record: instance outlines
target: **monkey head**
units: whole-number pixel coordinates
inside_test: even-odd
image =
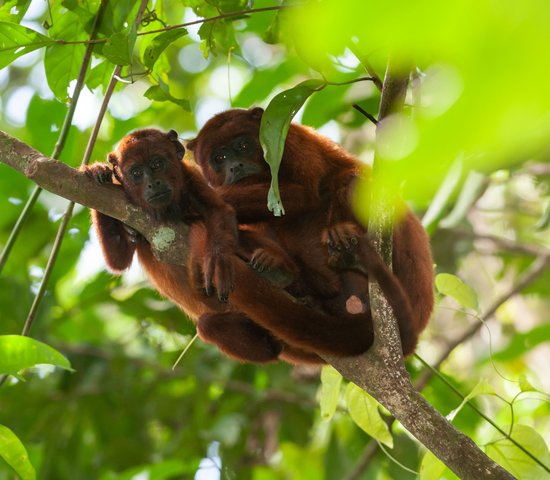
[[[187,144],[187,148],[193,151],[195,159],[209,182],[212,186],[230,185],[249,179],[255,182],[264,177],[269,178],[269,169],[264,159],[262,150],[259,140],[259,130],[263,109],[259,108],[245,109],[235,109],[220,113],[209,120],[203,127],[196,138]]]
[[[134,203],[151,212],[162,212],[178,201],[184,185],[183,171],[181,163],[185,150],[183,146],[179,141],[177,133],[173,130],[167,133],[154,129],[141,129],[126,135],[120,142],[115,151],[109,154],[108,159],[113,166],[114,176],[122,185],[126,193]]]

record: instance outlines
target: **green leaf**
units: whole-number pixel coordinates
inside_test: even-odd
[[[165,84],[161,83],[161,84],[150,87],[144,94],[145,97],[151,100],[156,101],[169,101],[177,105],[178,105],[186,111],[190,111],[190,105],[188,100],[184,99],[178,99],[174,97],[169,93],[168,88]]]
[[[80,71],[85,52],[85,48],[84,44],[54,44],[46,49],[44,63],[48,85],[56,97],[61,101],[65,103],[68,99],[68,91],[71,81],[76,80]],[[61,39],[65,41],[83,41],[87,39],[81,23],[79,16],[72,12],[58,6],[58,14],[52,28],[48,31],[51,37],[57,39]]]
[[[449,421],[453,421],[457,414],[459,413],[469,400],[479,395],[489,394],[493,394],[495,393],[493,388],[487,381],[482,379],[477,384],[472,390],[464,399],[459,406],[451,411],[446,417]]]
[[[323,419],[328,420],[333,416],[337,408],[342,380],[341,374],[330,365],[325,365],[321,372],[321,390],[320,403],[321,415]]]
[[[459,478],[443,463],[432,452],[428,451],[424,456],[421,462],[419,480],[454,480]]]
[[[28,8],[32,0],[5,0],[0,8],[0,20],[5,21],[18,22],[22,19]]]
[[[35,50],[54,43],[51,39],[31,29],[15,24],[7,22],[0,22],[0,70],[8,65],[16,59]]]
[[[546,478],[549,476],[548,472],[532,458],[507,439],[497,437],[498,439],[486,447],[486,454],[516,477],[523,480],[536,480]],[[513,428],[511,437],[532,455],[549,468],[550,468],[550,453],[544,439],[532,428],[528,426],[516,424]]]
[[[275,96],[271,101],[262,116],[260,130],[260,140],[266,161],[270,166],[272,178],[268,198],[268,209],[273,212],[275,216],[282,216],[285,212],[280,195],[278,181],[278,172],[283,154],[285,142],[291,121],[310,95],[324,87],[325,83],[320,80],[308,80]]]
[[[438,291],[441,293],[452,297],[462,305],[473,310],[478,311],[479,308],[477,294],[470,286],[464,283],[461,279],[454,275],[445,273],[436,275],[435,282]]]
[[[382,418],[378,409],[379,403],[368,394],[353,383],[348,383],[345,396],[347,406],[351,417],[356,424],[369,435],[376,440],[383,443],[393,449],[393,438],[386,423]]]
[[[117,65],[131,65],[133,50],[137,35],[137,27],[133,25],[124,30],[113,34],[107,41],[103,48],[103,55],[112,62]]]
[[[36,473],[34,468],[29,459],[28,454],[24,446],[17,436],[8,428],[0,424],[0,455],[4,460],[16,473],[22,480],[34,480],[36,477]]]
[[[0,338],[0,374],[8,374],[16,376],[21,371],[39,364],[50,364],[68,370],[72,370],[70,362],[60,353],[51,347],[43,343],[28,337],[15,335],[2,335]]]
[[[144,65],[149,69],[151,69],[163,51],[172,43],[183,36],[188,34],[187,30],[182,28],[180,29],[176,29],[165,32],[153,38],[144,51],[142,59]]]

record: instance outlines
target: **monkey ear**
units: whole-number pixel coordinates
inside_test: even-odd
[[[256,107],[249,110],[250,112],[252,117],[256,119],[261,119],[262,116],[264,112],[264,109],[260,107]]]
[[[179,137],[177,132],[174,130],[170,130],[167,134],[167,136],[168,140],[172,142],[175,148],[176,152],[177,155],[179,159],[182,159],[185,153],[185,149],[181,142],[179,141]]]
[[[189,150],[194,151],[196,147],[197,143],[197,138],[187,141],[185,147]]]

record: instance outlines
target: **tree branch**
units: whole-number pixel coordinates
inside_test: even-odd
[[[458,431],[427,403],[413,387],[403,363],[396,323],[391,316],[391,310],[389,306],[390,316],[386,326],[386,317],[376,319],[376,331],[391,339],[389,346],[378,339],[370,350],[364,355],[345,359],[332,357],[324,358],[348,379],[369,393],[383,405],[420,441],[463,479],[512,479],[513,477],[493,462],[476,446],[472,440]],[[43,188],[70,200],[118,219],[139,231],[147,238],[159,259],[168,263],[185,264],[188,250],[187,245],[188,228],[181,222],[168,223],[160,222],[128,202],[121,188],[113,185],[99,185],[85,174],[59,162],[50,159],[4,132],[0,132],[0,161],[20,172]],[[375,294],[381,301],[385,300],[382,294]]]
[[[348,358],[323,357],[345,377],[370,394],[391,412],[400,423],[454,472],[462,479],[513,479],[511,475],[484,454],[471,439],[458,430],[428,403],[413,386],[404,365],[397,323],[390,307],[377,284],[369,280],[369,295],[375,336],[373,346],[363,356]],[[372,193],[370,216],[368,229],[370,237],[387,264],[391,266],[392,232],[385,227],[392,224],[393,209],[391,192],[378,190]],[[379,129],[389,114],[402,110],[408,81],[408,72],[394,67],[390,61],[384,81],[380,106]],[[376,182],[385,163],[375,156],[373,172],[373,185],[375,189],[384,182]]]
[[[61,162],[50,159],[34,149],[0,130],[0,161],[21,173],[41,187],[66,199],[96,210],[117,219],[139,231],[150,243],[157,258],[163,262],[177,264],[185,264],[187,256],[187,241],[188,227],[181,222],[161,222],[149,215],[140,208],[129,203],[121,187],[114,185],[101,185],[84,173],[74,169]]]

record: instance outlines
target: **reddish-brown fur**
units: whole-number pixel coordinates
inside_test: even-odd
[[[196,322],[199,334],[204,340],[214,343],[227,355],[239,360],[261,363],[281,358],[296,362],[319,362],[318,352],[346,356],[363,353],[372,344],[372,326],[355,316],[339,318],[324,314],[299,303],[283,291],[257,275],[241,259],[257,256],[259,264],[292,268],[292,263],[278,245],[269,238],[244,228],[237,232],[232,208],[224,203],[199,174],[181,161],[183,149],[174,132],[166,134],[150,128],[129,134],[109,157],[112,166],[96,163],[85,170],[100,182],[112,181],[114,175],[132,201],[160,219],[175,218],[191,224],[189,240],[190,254],[186,266],[161,263],[154,256],[150,246],[140,235],[117,220],[93,210],[92,217],[108,265],[114,272],[129,268],[135,250],[145,271],[158,291],[176,303]],[[228,304],[204,293],[202,286],[209,288],[212,283],[222,301],[231,292]],[[133,181],[133,170],[136,166],[142,169],[140,184]],[[166,162],[164,170],[152,166],[160,156]],[[155,195],[148,200],[148,192],[156,190]],[[273,265],[268,264],[272,256],[277,260]],[[267,261],[258,251],[267,253]],[[164,194],[169,185],[170,197]],[[376,255],[372,262],[380,261]]]
[[[433,306],[433,275],[431,254],[427,235],[414,215],[409,210],[395,229],[393,254],[394,276],[387,268],[373,250],[364,230],[356,220],[351,210],[348,197],[353,183],[359,174],[370,175],[370,170],[359,166],[359,161],[333,142],[307,127],[291,124],[287,137],[279,175],[280,192],[286,215],[276,218],[268,211],[266,201],[270,183],[270,172],[258,143],[261,109],[239,110],[235,109],[217,115],[207,122],[197,137],[188,144],[209,183],[217,188],[224,200],[235,208],[239,222],[252,223],[265,230],[267,224],[282,246],[301,267],[301,285],[311,286],[313,296],[321,299],[323,307],[340,318],[371,326],[366,276],[347,270],[352,268],[373,275],[380,284],[393,309],[399,323],[404,354],[413,353],[419,335],[428,322]],[[251,163],[259,167],[252,167],[236,181],[227,182],[227,174],[214,168],[213,157],[234,143],[236,138],[252,138],[256,146],[247,146],[248,155],[242,162],[236,149],[235,154],[239,159],[236,163]],[[367,312],[353,315],[345,307],[350,296],[355,296]],[[349,341],[361,334],[351,329],[347,333]],[[342,267],[337,270],[329,265]]]

